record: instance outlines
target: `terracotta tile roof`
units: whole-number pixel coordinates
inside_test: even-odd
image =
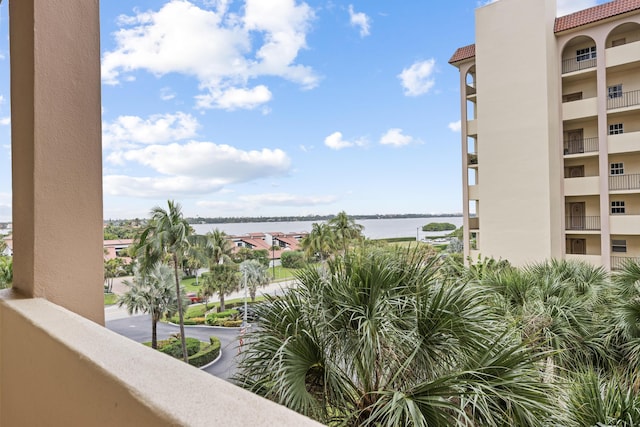
[[[475,57],[475,44],[470,44],[472,45],[465,46],[457,49],[449,61],[450,64],[453,64],[457,62]]]
[[[556,18],[553,32],[557,33],[592,23],[622,14],[636,10],[640,10],[640,0],[614,0],[614,1],[586,9],[564,16]]]

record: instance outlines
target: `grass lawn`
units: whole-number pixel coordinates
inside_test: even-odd
[[[112,293],[105,293],[104,296],[104,305],[112,305],[116,303],[117,301],[117,295]]]

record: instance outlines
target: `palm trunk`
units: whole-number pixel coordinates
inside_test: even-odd
[[[182,301],[180,289],[180,283],[178,271],[178,261],[177,256],[174,252],[173,256],[174,270],[176,286],[176,293],[177,297],[179,318],[180,336],[183,355],[184,362],[188,364],[188,357],[186,345],[186,339],[184,329],[184,318]]]
[[[152,349],[157,349],[157,324],[158,320],[156,319],[155,315],[152,315],[152,336],[151,345]]]
[[[224,296],[225,298],[224,292],[220,292],[219,294],[220,306],[220,312],[225,311],[225,301]]]

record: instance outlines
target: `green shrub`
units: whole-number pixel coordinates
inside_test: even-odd
[[[158,342],[158,350],[175,358],[182,358],[182,352],[181,341],[176,338],[170,338],[170,339]],[[187,337],[186,339],[187,355],[190,356],[195,354],[200,351],[200,343],[201,343],[198,339]]]
[[[243,321],[244,320],[228,320],[224,322],[222,326],[227,327],[238,327],[242,325]]]
[[[305,257],[303,251],[284,251],[281,256],[281,263],[282,267],[289,268],[294,268],[296,269],[305,267]]]
[[[214,336],[210,336],[210,344],[188,358],[189,364],[194,366],[199,367],[203,366],[211,362],[217,358],[220,353],[221,344],[219,339]]]
[[[428,232],[429,231],[441,231],[456,230],[457,227],[453,224],[445,222],[439,223],[441,222],[433,222],[428,224],[427,224],[422,227],[422,231]]]

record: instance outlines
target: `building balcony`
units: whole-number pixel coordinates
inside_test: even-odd
[[[321,425],[290,410],[203,372],[198,369],[121,336],[93,322],[48,301],[38,298],[24,298],[11,290],[0,291],[0,363],[2,398],[1,424],[9,426],[59,425],[92,426],[166,426],[170,425],[193,426],[210,426],[216,420],[224,419],[225,425],[242,427],[259,425],[298,426],[317,426]],[[191,390],[195,393],[182,393],[175,390]]]
[[[467,155],[468,167],[477,168],[478,164],[478,157],[476,153],[468,153]]]
[[[563,102],[562,107],[563,120],[565,121],[597,116],[597,98],[595,97],[571,101]]]
[[[566,74],[578,72],[595,68],[597,64],[597,58],[585,58],[585,55],[581,55],[581,56],[562,59],[562,74]]]
[[[619,175],[609,176],[609,191],[621,191],[640,190],[640,174],[628,174],[626,175]]]
[[[475,97],[476,93],[476,87],[471,84],[466,84],[465,89],[466,96],[469,98],[470,97]]]
[[[618,235],[640,235],[640,215],[617,214],[615,215],[610,215],[609,219],[610,233]]]
[[[588,153],[597,153],[599,150],[599,141],[598,137],[593,137],[591,138],[584,138],[576,140],[567,140],[563,142],[564,150],[564,155],[570,155]]]
[[[591,176],[587,177],[567,178],[564,179],[564,196],[575,196],[596,195],[600,193],[599,188],[599,176]]]
[[[569,261],[573,261],[584,262],[595,267],[599,267],[603,266],[602,259],[601,255],[577,254],[566,254],[565,259]]]
[[[608,145],[608,149],[610,154],[631,152],[640,151],[640,132],[627,132],[622,134],[610,135],[607,137]]]
[[[567,216],[565,220],[565,230],[570,231],[577,231],[581,232],[586,231],[595,231],[600,230],[600,216]]]
[[[640,61],[640,42],[636,41],[636,42],[629,43],[615,47],[607,48],[605,53],[606,57],[606,63],[607,67],[614,67]]]
[[[625,264],[632,261],[638,263],[640,263],[640,257],[628,257],[616,256],[612,256],[611,259],[611,270],[620,270],[624,268]]]
[[[640,90],[633,90],[635,91],[621,92],[620,96],[614,97],[609,97],[607,100],[607,108],[608,110],[625,108],[629,109],[629,107],[635,107],[640,105]]]
[[[470,217],[469,220],[469,228],[473,230],[478,230],[479,228],[479,218],[477,217]]]
[[[468,188],[468,196],[469,200],[478,200],[479,198],[480,192],[478,183],[474,185],[470,185]]]
[[[477,135],[477,120],[473,119],[474,120],[468,120],[467,123],[467,134],[470,136]]]

